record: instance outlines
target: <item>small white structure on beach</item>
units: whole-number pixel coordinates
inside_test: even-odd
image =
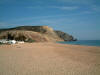
[[[17,41],[13,40],[2,39],[1,41],[0,39],[0,43],[5,44],[16,44],[16,42]]]
[[[9,39],[8,44],[16,44],[16,41],[14,40],[10,40]]]
[[[0,43],[4,44],[9,42],[5,39],[1,39],[3,40],[0,40]]]
[[[0,39],[0,43],[3,44],[17,44],[15,43],[21,44],[26,43],[24,41],[20,41],[12,40],[2,39],[1,41]]]
[[[25,42],[23,41],[17,41],[18,44],[23,44]]]

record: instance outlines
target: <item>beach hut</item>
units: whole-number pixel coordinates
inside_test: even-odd
[[[1,39],[3,40],[0,40],[0,43],[4,44],[9,42],[5,39]]]
[[[16,44],[16,41],[14,40],[10,40],[9,39],[8,44]]]
[[[23,41],[17,41],[18,44],[23,44],[25,42]]]

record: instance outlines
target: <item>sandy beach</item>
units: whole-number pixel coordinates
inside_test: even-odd
[[[0,45],[0,75],[100,75],[100,47],[85,46],[75,45],[69,45],[53,43],[24,43],[26,44],[22,44],[6,45]]]

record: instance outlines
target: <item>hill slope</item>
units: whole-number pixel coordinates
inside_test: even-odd
[[[60,31],[56,31],[51,28],[47,26],[20,26],[20,27],[5,29],[1,29],[0,32],[0,39],[11,39],[20,40],[27,41],[31,39],[32,40],[39,41],[37,42],[46,41],[73,41],[74,40],[73,36],[71,36],[68,34]]]

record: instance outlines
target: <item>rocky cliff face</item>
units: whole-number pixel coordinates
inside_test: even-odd
[[[4,29],[0,30],[0,39],[9,39],[14,40],[12,39],[19,40],[27,41],[31,39],[32,40],[34,40],[38,42],[49,41],[73,41],[73,36],[71,36],[68,34],[60,31],[56,31],[51,28],[47,26],[21,26],[19,27],[7,29]]]
[[[65,41],[73,41],[74,40],[73,36],[70,35],[61,31],[55,31],[57,35]]]

